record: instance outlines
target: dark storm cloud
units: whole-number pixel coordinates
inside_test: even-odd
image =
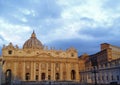
[[[48,45],[49,46],[57,48],[55,49],[60,49],[61,48],[65,50],[71,47],[73,47],[78,51],[78,55],[82,55],[84,53],[93,54],[94,52],[98,52],[100,48],[98,47],[100,47],[99,44],[102,44],[97,41],[96,42],[92,41],[85,41],[87,40],[83,41],[85,40],[75,39],[68,39],[66,40],[60,40],[54,41],[46,45]]]
[[[93,37],[98,40],[98,39],[103,40],[109,40],[107,39],[111,40],[115,40],[119,39],[115,37],[118,37],[120,34],[120,28],[119,30],[120,26],[119,24],[120,20],[120,17],[118,17],[114,19],[113,20],[112,22],[108,24],[108,22],[101,24],[103,25],[98,24],[98,26],[92,26],[92,25],[96,23],[93,19],[85,17],[81,18],[81,20],[86,23],[86,26],[82,29],[79,31],[79,34],[85,34],[85,35]],[[88,25],[87,27],[88,22],[90,25],[90,26]]]
[[[100,27],[93,29],[95,28],[90,28],[90,27],[87,29],[82,29],[80,32],[80,34],[86,34],[86,35],[94,37],[99,39],[100,38],[104,39],[106,36],[106,38],[110,36],[112,34],[110,30],[111,29]]]

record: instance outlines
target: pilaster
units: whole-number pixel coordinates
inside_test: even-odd
[[[60,65],[60,80],[63,80],[63,68],[62,70],[63,66],[61,62]]]
[[[13,73],[14,77],[14,80],[16,80],[17,74],[17,67],[16,63],[18,62],[14,62],[14,75]]]
[[[25,78],[25,62],[23,62],[23,67],[22,71],[23,69],[22,75],[22,79],[24,82]]]
[[[67,73],[67,80],[71,80],[71,73],[70,64],[69,63],[65,64],[67,65],[67,71],[66,69]]]
[[[41,81],[41,63],[39,63],[39,81]]]
[[[76,69],[75,67],[76,72],[75,70],[76,74],[75,77],[76,75],[76,81],[79,81],[80,77],[79,79],[79,73],[78,64],[76,64]]]
[[[48,80],[48,63],[46,63],[46,72],[45,72],[46,74],[45,77],[46,75],[45,80]]]
[[[34,65],[32,61],[31,64],[31,79],[29,79],[33,81],[34,79]]]

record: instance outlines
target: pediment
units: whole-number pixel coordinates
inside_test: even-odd
[[[52,57],[50,54],[46,53],[41,53],[36,56],[38,57]]]

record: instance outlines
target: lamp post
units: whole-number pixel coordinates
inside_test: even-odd
[[[96,76],[98,64],[97,59],[96,57],[92,57],[91,60],[91,62],[93,69],[92,73],[94,74],[94,85],[97,85],[97,81]]]
[[[0,85],[1,85],[2,75],[2,66],[0,62]]]
[[[95,67],[96,66],[93,66],[93,70],[94,76],[94,84],[97,85],[97,81],[96,76],[97,71]]]

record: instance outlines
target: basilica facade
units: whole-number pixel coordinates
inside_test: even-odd
[[[20,48],[16,45],[15,47],[11,42],[10,44],[6,46],[4,45],[2,49],[2,54],[3,66],[2,68],[6,78],[11,78],[12,80],[29,81],[42,81],[46,80],[61,81],[79,81],[80,79],[79,71],[80,69],[80,63],[82,68],[82,62],[83,61],[79,60],[77,51],[76,49],[72,47],[66,50],[55,50],[54,48],[48,49],[48,47],[43,46],[43,44],[38,40],[34,31],[33,32],[30,38],[24,43],[23,48]]]

